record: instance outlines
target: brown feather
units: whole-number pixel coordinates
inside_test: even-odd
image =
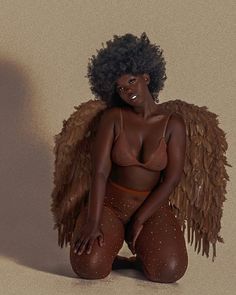
[[[62,247],[70,243],[76,220],[81,208],[81,207],[88,197],[91,179],[91,149],[96,131],[97,123],[102,113],[107,107],[101,100],[91,100],[90,101],[83,103],[78,107],[75,107],[76,111],[72,114],[68,120],[64,120],[62,130],[59,134],[55,136],[55,146],[54,150],[55,156],[54,187],[52,194],[52,201],[51,210],[53,214],[55,223],[54,229],[58,229],[58,244]]]
[[[166,112],[174,112],[180,115],[184,119],[186,127],[186,152],[185,163],[181,181],[170,196],[170,205],[181,226],[184,233],[187,228],[187,240],[191,245],[195,239],[194,249],[198,254],[202,250],[202,255],[209,257],[210,243],[213,248],[213,262],[216,255],[216,242],[224,242],[220,234],[223,203],[226,199],[226,184],[229,179],[225,166],[233,167],[228,163],[225,154],[228,146],[226,140],[224,131],[219,128],[218,116],[208,110],[205,106],[201,107],[179,100],[174,100],[159,104]],[[75,111],[68,120],[64,120],[62,131],[55,138],[55,146],[54,150],[55,156],[54,187],[52,194],[52,204],[51,208],[55,222],[54,229],[58,229],[58,244],[62,247],[71,242],[75,223],[81,208],[87,201],[91,182],[91,149],[96,132],[96,128],[103,112],[108,106],[100,100],[90,100],[77,107]]]
[[[216,241],[223,242],[223,239],[218,235],[221,228],[221,222],[223,202],[227,199],[225,198],[226,188],[226,182],[229,178],[225,168],[226,165],[231,166],[227,162],[225,154],[227,149],[227,144],[224,131],[219,128],[217,115],[207,110],[205,106],[201,107],[178,100],[174,100],[162,104],[164,109],[169,111],[178,113],[185,120],[187,137],[186,144],[186,155],[184,171],[185,178],[181,180],[175,190],[170,197],[171,204],[178,208],[182,213],[187,222],[188,234],[188,242],[193,242],[193,232],[195,232],[195,251],[199,252],[202,246],[202,254],[208,257],[210,243],[212,244],[213,250],[213,262],[216,255]],[[186,198],[182,198],[182,202],[174,196],[179,195],[176,191],[181,192],[186,192]],[[190,240],[190,226],[192,229],[192,235]]]

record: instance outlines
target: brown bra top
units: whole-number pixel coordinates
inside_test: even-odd
[[[155,150],[150,156],[148,161],[142,163],[137,160],[135,155],[132,152],[132,150],[127,141],[123,126],[123,120],[122,111],[120,107],[120,131],[119,135],[115,138],[114,143],[111,154],[112,160],[115,163],[120,166],[138,166],[146,168],[150,170],[157,171],[161,171],[166,167],[168,159],[167,160],[167,155],[165,137],[166,130],[167,126],[171,113],[167,117],[164,127],[163,134],[159,142],[158,146]]]

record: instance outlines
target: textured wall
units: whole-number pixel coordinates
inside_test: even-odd
[[[53,135],[60,132],[62,125],[62,120],[68,118],[75,106],[92,97],[86,76],[88,59],[107,40],[115,34],[123,34],[129,32],[139,35],[145,30],[151,41],[158,44],[163,48],[167,66],[167,78],[164,89],[160,94],[160,101],[172,99],[182,99],[200,106],[205,105],[212,111],[219,114],[220,125],[226,132],[229,145],[228,160],[234,167],[227,170],[231,179],[228,187],[222,226],[222,234],[226,243],[218,245],[216,263],[212,264],[206,259],[195,255],[190,248],[190,276],[194,277],[198,268],[220,275],[220,266],[228,261],[236,265],[234,258],[235,241],[235,215],[236,203],[233,193],[236,189],[234,182],[236,161],[233,150],[236,143],[235,120],[235,1],[112,1],[104,0],[78,1],[14,0],[16,1],[0,1],[0,35],[1,39],[0,56],[0,127],[1,133],[0,192],[2,203],[0,210],[2,222],[0,226],[1,235],[5,237],[4,242],[0,246],[0,254],[15,259],[26,265],[43,270],[56,269],[54,262],[62,259],[62,253],[56,250],[56,236],[51,230],[52,219],[48,210],[52,185],[53,157],[52,151],[53,143]],[[33,253],[35,248],[39,251],[37,257]],[[15,238],[19,238],[19,244],[14,244]]]

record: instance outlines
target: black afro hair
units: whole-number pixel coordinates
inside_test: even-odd
[[[89,78],[90,88],[95,97],[104,101],[109,105],[119,105],[119,101],[120,99],[115,86],[116,81],[122,74],[130,74],[137,75],[146,73],[150,75],[150,82],[148,86],[151,93],[156,97],[162,88],[163,90],[164,82],[167,78],[165,71],[166,70],[165,65],[166,63],[162,55],[163,51],[158,45],[151,44],[145,32],[143,32],[140,38],[130,33],[128,33],[122,36],[114,35],[112,40],[106,41],[106,48],[102,42],[103,47],[99,50],[97,50],[97,56],[93,55],[89,62],[87,77]]]

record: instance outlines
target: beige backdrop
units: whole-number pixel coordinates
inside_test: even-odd
[[[0,213],[1,220],[0,227],[0,269],[1,275],[0,294],[79,294],[110,293],[117,294],[124,291],[128,294],[193,294],[233,294],[233,289],[236,285],[235,271],[236,267],[235,250],[235,219],[236,201],[233,193],[236,189],[235,185],[235,156],[233,152],[236,144],[235,119],[235,25],[236,12],[235,1],[172,1],[168,0],[158,1],[114,1],[24,0],[6,1],[0,0],[0,35],[1,39],[0,58],[0,118],[1,122],[0,187],[1,200]],[[227,202],[225,202],[221,233],[226,243],[218,245],[216,262],[196,254],[189,246],[189,266],[186,274],[178,283],[170,285],[157,284],[146,281],[140,274],[134,271],[126,271],[114,272],[104,280],[96,281],[78,280],[71,270],[68,258],[68,249],[61,250],[57,246],[56,232],[52,231],[52,218],[49,210],[53,168],[53,135],[60,132],[63,119],[67,119],[72,112],[75,105],[92,98],[86,77],[88,58],[100,48],[102,43],[109,39],[115,34],[124,34],[128,32],[139,35],[145,30],[151,40],[163,48],[167,66],[167,79],[164,90],[160,94],[160,100],[182,99],[200,106],[207,105],[209,110],[218,114],[221,128],[225,130],[229,147],[227,155],[229,161],[234,167],[227,169],[231,180],[227,188]],[[124,246],[123,253],[130,254]]]

